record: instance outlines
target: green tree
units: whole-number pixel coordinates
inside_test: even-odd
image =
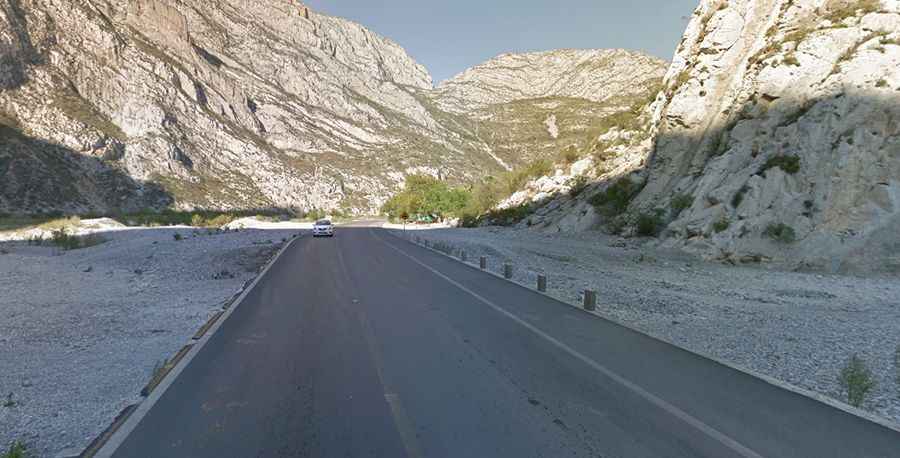
[[[449,187],[446,182],[426,175],[411,175],[406,178],[404,189],[386,202],[382,208],[383,212],[393,219],[403,218],[404,214],[407,218],[430,217],[441,219],[459,215],[469,202],[470,196],[467,190]]]

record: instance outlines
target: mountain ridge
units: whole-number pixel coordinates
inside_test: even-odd
[[[900,242],[894,229],[900,220],[900,167],[897,163],[900,75],[900,2],[894,0],[858,2],[797,0],[735,1],[703,0],[695,11],[663,81],[659,97],[641,112],[647,128],[619,124],[597,143],[606,153],[591,156],[532,182],[499,206],[503,208],[527,204],[535,210],[519,227],[552,232],[578,232],[602,228],[625,235],[659,236],[658,245],[686,250],[706,259],[738,264],[774,262],[794,269],[836,272],[900,272]],[[572,185],[586,180],[585,190]]]
[[[0,187],[0,212],[59,211],[77,213],[163,207],[217,209],[253,208],[336,209],[360,213],[374,212],[410,173],[426,173],[464,184],[553,152],[556,142],[525,152],[498,147],[492,131],[463,111],[444,111],[429,72],[395,43],[354,22],[317,13],[299,2],[226,0],[211,4],[190,0],[179,2],[107,0],[2,0],[0,8],[0,65],[10,76],[0,83],[0,122],[24,136],[63,147],[72,161],[93,160],[79,175],[55,173],[52,162],[59,152],[31,154],[21,147],[0,149],[5,174],[19,173]],[[129,176],[133,183],[114,198],[86,194],[91,187],[102,187],[107,175]],[[73,189],[67,200],[54,191],[63,187]],[[627,59],[620,62],[618,72],[629,72]],[[92,186],[71,183],[80,176]]]

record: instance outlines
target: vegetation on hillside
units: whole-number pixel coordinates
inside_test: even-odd
[[[403,221],[412,220],[436,220],[441,221],[447,218],[460,216],[460,212],[467,206],[470,198],[469,192],[463,189],[450,187],[446,182],[427,175],[411,175],[406,178],[404,189],[390,199],[383,205],[382,210],[390,219]]]
[[[413,175],[407,177],[404,189],[389,200],[382,208],[382,212],[394,221],[444,220],[450,218],[460,218],[464,226],[475,226],[487,221],[493,224],[510,225],[520,221],[531,212],[531,206],[525,205],[500,210],[495,209],[496,205],[522,188],[529,181],[552,172],[553,166],[549,160],[536,160],[521,167],[492,176],[485,177],[482,181],[468,186],[452,187],[443,181],[429,176]]]
[[[625,177],[612,184],[605,190],[596,194],[590,199],[590,203],[595,207],[599,214],[609,217],[616,216],[626,211],[631,201],[641,190],[642,186],[636,184],[630,179]]]

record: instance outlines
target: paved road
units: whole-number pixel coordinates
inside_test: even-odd
[[[636,457],[740,456],[827,457],[900,456],[900,437],[898,433],[584,313],[371,228],[340,228],[335,239],[302,238],[291,246],[168,389],[114,454],[118,457]]]

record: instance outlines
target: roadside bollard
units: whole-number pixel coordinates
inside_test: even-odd
[[[545,275],[538,275],[537,278],[537,290],[540,292],[546,292],[547,279]]]
[[[466,262],[467,260],[467,254],[465,251],[461,251],[460,253],[460,257],[461,261]]]
[[[588,289],[584,291],[584,309],[588,311],[592,311],[596,310],[596,291]]]
[[[480,267],[483,271],[484,270],[487,268],[487,258],[483,256],[481,256],[480,259]]]
[[[503,268],[503,272],[504,278],[509,279],[511,279],[513,274],[513,266],[509,263],[505,263]]]

